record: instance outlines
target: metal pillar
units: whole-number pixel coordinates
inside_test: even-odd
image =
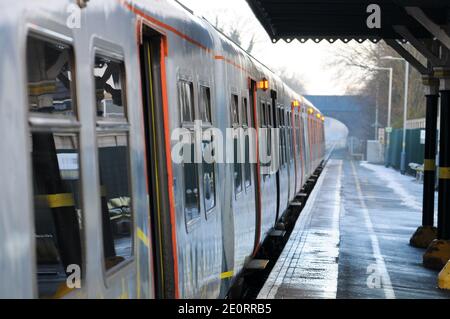
[[[423,188],[424,186],[423,201],[423,211],[422,226],[434,226],[434,218],[435,180],[436,174],[435,169],[437,128],[437,124],[438,102],[439,98],[438,94],[426,95],[426,126],[424,164],[424,181]]]
[[[440,129],[439,172],[439,185],[438,189],[439,193],[438,204],[438,226],[437,239],[432,242],[423,256],[423,263],[425,267],[440,270],[446,265],[450,258],[450,69],[446,68],[436,68],[435,73],[440,79],[441,108]]]
[[[409,64],[410,63],[405,60],[405,72],[404,93],[405,94],[404,99],[403,122],[402,150],[401,153],[401,157],[400,170],[401,174],[405,174],[406,170],[406,132],[407,112],[408,102],[409,74]]]
[[[386,144],[385,151],[385,166],[387,167],[389,166],[390,156],[389,157],[390,151],[390,136],[392,128],[391,125],[391,121],[392,101],[392,96],[393,76],[393,68],[389,68],[389,88],[388,109],[387,122],[386,133],[386,137],[385,146]]]
[[[437,119],[439,95],[439,81],[433,78],[428,77],[424,77],[424,83],[427,87],[426,102],[426,135],[425,139],[423,193],[423,201],[422,224],[413,235],[410,240],[410,244],[415,247],[423,248],[427,248],[430,244],[437,236],[437,230],[434,226],[434,211],[436,164],[435,166],[436,153]]]
[[[440,142],[440,150],[439,163],[440,167],[439,172],[439,190],[438,213],[438,239],[450,240],[450,78],[445,80],[449,83],[449,87],[444,87],[441,91],[441,97]]]

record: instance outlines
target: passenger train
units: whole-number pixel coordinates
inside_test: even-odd
[[[324,159],[324,117],[311,103],[288,87],[279,77],[214,28],[208,21],[197,16],[174,0],[17,0],[0,2],[0,132],[1,138],[0,165],[0,298],[223,298],[302,188],[305,182]],[[279,133],[279,143],[269,136],[269,152],[279,162],[269,174],[258,159],[254,164],[246,157],[243,163],[174,162],[172,131],[179,127],[192,132],[194,120],[202,119],[202,131],[214,126],[224,132],[227,128],[247,130],[254,128],[260,140],[263,128],[277,128]],[[260,151],[259,139],[253,144],[247,141],[242,144],[246,154]],[[195,147],[211,144],[211,139],[203,138]]]

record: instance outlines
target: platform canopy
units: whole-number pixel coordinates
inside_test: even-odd
[[[304,42],[310,39],[319,42],[325,39],[332,42],[339,39],[345,42],[352,40],[360,42],[367,40],[376,42],[381,39],[400,40],[406,40],[404,34],[400,34],[395,26],[400,26],[416,39],[434,39],[429,29],[417,20],[417,13],[425,15],[426,19],[433,25],[441,26],[448,25],[450,20],[450,0],[318,0],[247,0],[252,10],[271,38],[273,42],[283,39],[290,43],[294,38]],[[381,28],[368,28],[367,20],[372,11],[367,12],[370,4],[376,4],[380,7]]]

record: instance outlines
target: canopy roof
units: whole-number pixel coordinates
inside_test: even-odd
[[[283,39],[290,43],[294,38],[304,42],[310,39],[318,42],[324,39],[333,42],[338,39],[347,42],[351,40],[362,42],[368,39],[376,43],[381,39],[404,40],[402,36],[395,30],[394,26],[398,25],[406,27],[413,36],[418,39],[432,39],[433,37],[420,23],[408,14],[406,7],[419,7],[436,25],[447,25],[450,18],[450,0],[316,0],[247,0],[252,10],[271,38],[273,42]],[[367,25],[367,20],[371,12],[367,12],[368,6],[374,3],[379,4],[381,11],[381,28],[370,29]]]

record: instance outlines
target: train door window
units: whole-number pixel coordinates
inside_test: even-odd
[[[181,108],[182,120],[183,123],[193,123],[195,118],[194,104],[193,83],[185,80],[179,80],[178,86],[179,104]]]
[[[76,118],[76,103],[73,74],[74,56],[72,46],[31,35],[27,39],[27,59],[28,99],[31,149],[32,179],[34,198],[34,214],[36,253],[36,272],[38,296],[42,298],[50,298],[59,296],[61,291],[68,291],[66,283],[69,267],[78,266],[84,277],[82,247],[83,221],[80,187],[79,140],[79,123]]]
[[[118,267],[131,259],[133,255],[133,212],[131,202],[131,196],[129,168],[129,125],[126,118],[126,97],[124,85],[125,79],[125,69],[123,61],[110,58],[105,55],[96,54],[93,73],[95,80],[95,89],[97,105],[97,145],[102,225],[104,260],[104,264],[106,271]]]
[[[211,116],[211,99],[210,88],[205,86],[200,86],[199,111],[201,120],[206,123],[212,123]]]

